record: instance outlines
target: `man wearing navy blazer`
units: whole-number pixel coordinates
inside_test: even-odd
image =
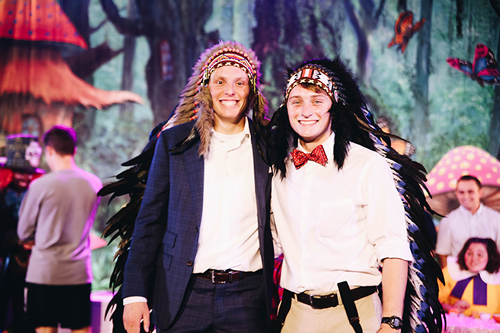
[[[125,269],[123,286],[124,308],[124,324],[128,333],[139,333],[141,319],[147,332],[150,328],[148,304],[155,311],[157,332],[266,332],[269,323],[274,255],[269,220],[270,177],[261,132],[266,124],[266,101],[258,90],[259,64],[254,52],[235,42],[221,42],[203,53],[193,69],[193,74],[181,95],[181,100],[173,115],[159,136],[140,211],[136,221],[129,255]],[[247,117],[248,109],[253,109],[253,121]]]

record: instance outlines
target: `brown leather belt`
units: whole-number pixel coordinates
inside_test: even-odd
[[[314,309],[322,309],[331,307],[335,307],[339,304],[338,297],[337,293],[326,295],[311,295],[304,293],[296,294],[292,293],[294,298],[300,302],[309,305]],[[355,300],[361,299],[374,293],[378,290],[376,286],[368,286],[366,287],[360,287],[351,290],[352,295]]]
[[[213,283],[221,284],[225,283],[229,283],[243,279],[244,277],[256,274],[261,274],[263,270],[259,270],[255,272],[245,272],[229,270],[228,271],[212,270],[207,270],[206,272],[198,274],[193,274],[196,276],[205,279],[209,280]]]

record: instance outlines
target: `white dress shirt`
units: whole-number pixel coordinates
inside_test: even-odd
[[[225,270],[230,269],[242,271],[255,271],[262,268],[262,262],[259,249],[257,208],[254,176],[253,153],[248,120],[245,119],[245,126],[243,132],[233,135],[225,135],[214,131],[211,138],[208,153],[204,155],[204,182],[203,207],[197,253],[194,262],[193,273],[202,273],[209,269]]]
[[[273,178],[271,206],[274,216],[276,230],[284,255],[281,282],[281,286],[297,294],[306,291],[312,294],[319,294],[337,291],[337,282],[347,281],[351,287],[358,286],[373,286],[381,283],[381,274],[378,268],[384,258],[399,258],[410,262],[412,258],[407,239],[404,209],[399,195],[395,187],[391,171],[384,159],[376,153],[352,142],[342,170],[338,171],[333,159],[334,133],[323,145],[328,158],[326,166],[310,161],[297,171],[290,157],[287,163],[287,177],[282,180],[279,173]],[[304,151],[299,143],[298,149]]]
[[[462,206],[451,212],[446,217],[441,220],[437,239],[436,250],[437,254],[456,257],[467,240],[472,237],[491,238],[497,243],[497,247],[500,248],[500,213],[481,204],[479,208],[474,215],[469,210]]]

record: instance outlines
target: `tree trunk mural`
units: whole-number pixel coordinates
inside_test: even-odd
[[[421,0],[421,17],[426,18],[426,22],[418,35],[418,41],[416,63],[416,74],[415,81],[412,87],[412,91],[415,99],[415,105],[411,119],[411,126],[412,130],[411,137],[416,149],[417,160],[421,160],[427,155],[428,134],[430,129],[429,116],[429,99],[428,101],[429,89],[430,59],[431,52],[430,45],[432,19],[432,8],[433,0]]]
[[[490,140],[489,143],[489,147],[488,151],[494,156],[498,159],[500,159],[500,94],[500,86],[495,86],[494,95],[494,105],[491,111],[491,115],[489,135]],[[490,0],[490,3],[493,9],[497,16],[497,22],[500,18],[500,2],[494,0]],[[498,37],[496,54],[497,60],[500,55],[500,29],[497,25],[497,35]]]
[[[359,78],[364,82],[366,82],[366,62],[368,57],[369,51],[369,44],[368,40],[367,35],[363,29],[362,29],[354,10],[353,6],[350,0],[343,0],[345,10],[348,18],[354,30],[358,41],[357,60],[357,74]]]
[[[489,135],[489,153],[496,157],[498,159],[500,159],[500,86],[494,86],[494,103],[493,108],[491,111],[491,115]],[[500,54],[500,29],[498,29],[498,41],[496,53],[497,58]],[[500,19],[500,12],[498,12],[499,16]]]
[[[150,58],[146,67],[146,77],[148,89],[148,95],[156,124],[166,120],[178,101],[178,97],[191,73],[191,69],[202,51],[208,46],[209,39],[218,39],[206,34],[203,28],[212,11],[212,1],[176,1],[172,0],[160,1],[153,0],[145,1],[136,1],[139,18],[129,19],[120,17],[117,7],[112,0],[100,0],[103,8],[108,18],[121,34],[137,36],[145,35],[150,48]],[[168,59],[167,72],[162,71],[162,67]]]
[[[370,79],[370,73],[367,72],[367,62],[370,56],[370,45],[368,38],[373,31],[377,26],[380,17],[385,4],[385,0],[381,0],[377,8],[372,0],[360,0],[360,10],[358,16],[357,16],[352,3],[351,0],[343,0],[344,7],[346,12],[346,15],[354,30],[358,41],[357,60],[357,75],[360,80],[367,85],[369,85]]]
[[[132,90],[133,82],[133,64],[135,52],[136,40],[135,42],[136,37],[132,35],[125,35],[124,46],[123,69],[122,75],[121,90]],[[120,105],[120,112],[124,118],[125,117],[130,120],[132,115],[133,109],[133,105],[130,103],[125,103]],[[129,19],[134,19],[136,16],[136,9],[134,0],[128,0],[127,9]]]
[[[148,93],[153,111],[155,124],[165,120],[178,102],[178,97],[191,74],[193,66],[201,53],[207,46],[208,38],[204,31],[204,25],[211,15],[212,7],[212,1],[180,1],[170,0],[156,2],[156,8],[161,14],[162,18],[155,21],[158,29],[156,34],[148,38],[151,51],[151,57],[147,65],[146,74],[148,86]],[[175,69],[172,73],[172,78],[166,78],[162,77],[160,45],[161,41],[168,41],[170,49],[172,65]]]
[[[307,59],[325,57],[333,57],[339,53],[342,36],[343,23],[345,19],[344,13],[338,9],[341,4],[340,0],[331,0],[323,2],[311,1],[306,2],[294,0],[257,0],[255,4],[255,13],[257,24],[253,31],[254,35],[254,42],[252,46],[263,66],[262,70],[263,74],[261,80],[264,85],[264,94],[271,104],[271,110],[276,110],[283,100],[286,72],[286,66],[294,66]]]

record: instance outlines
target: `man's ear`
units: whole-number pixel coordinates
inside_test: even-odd
[[[49,146],[45,146],[45,154],[48,155],[52,156],[55,152],[56,151],[52,148],[54,147]]]
[[[484,197],[483,196],[483,190],[481,187],[478,192],[480,198]]]

